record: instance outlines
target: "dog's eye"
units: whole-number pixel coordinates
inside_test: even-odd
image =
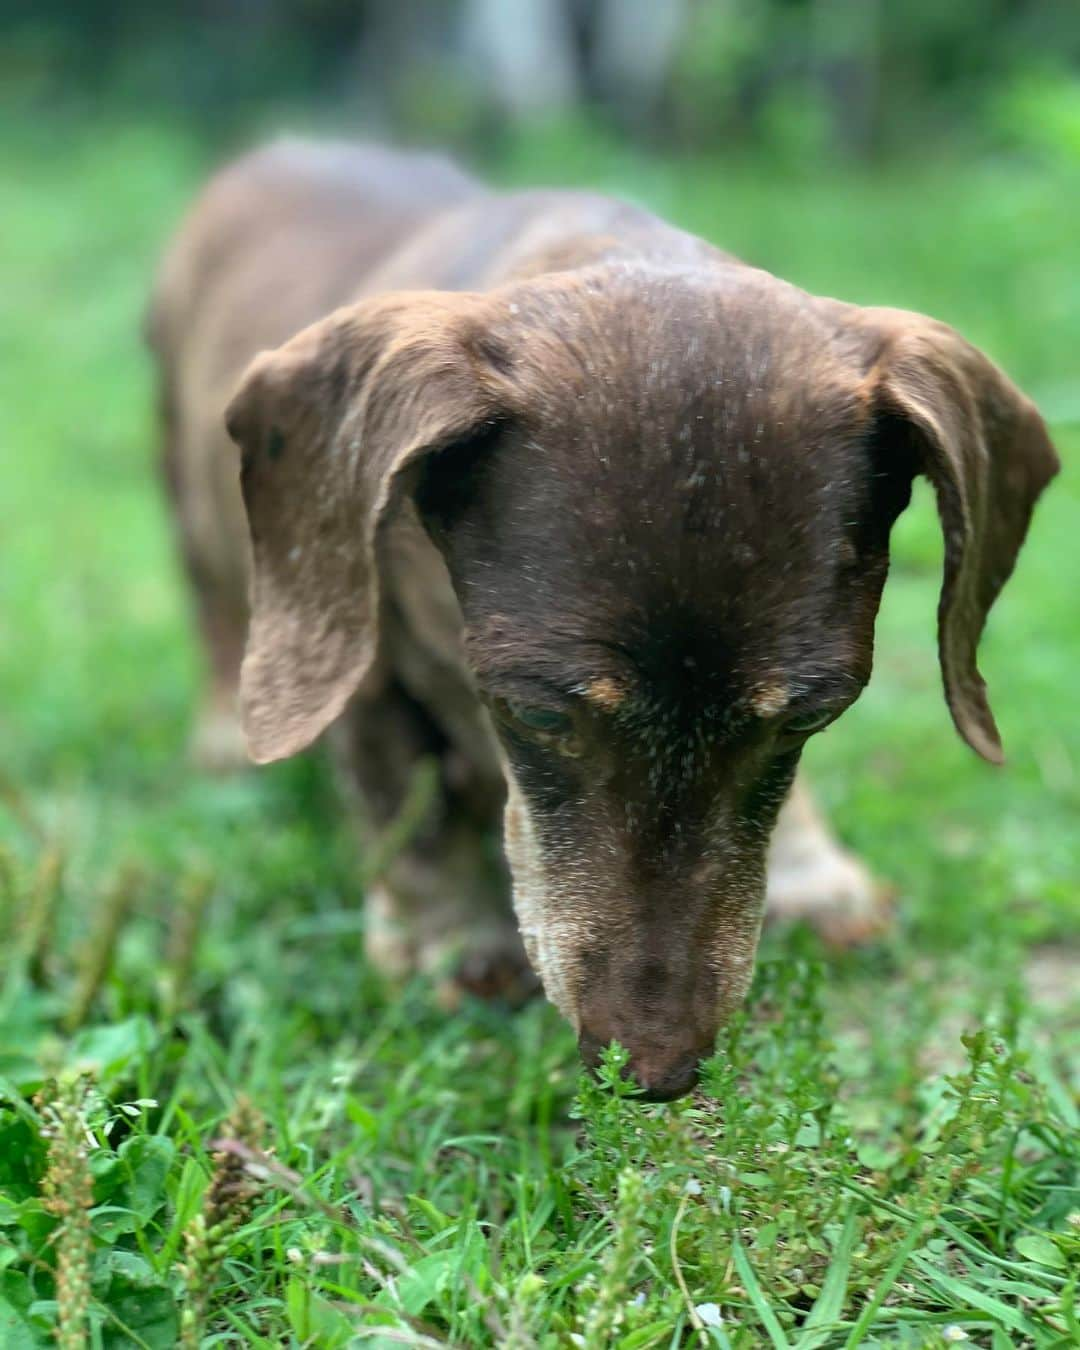
[[[525,706],[511,702],[506,702],[506,709],[514,720],[530,730],[546,736],[559,737],[570,734],[573,729],[573,721],[569,715],[547,708],[532,706]]]
[[[822,708],[797,714],[787,720],[784,725],[784,732],[793,735],[808,735],[821,730],[832,722],[838,715],[838,710],[834,708]]]

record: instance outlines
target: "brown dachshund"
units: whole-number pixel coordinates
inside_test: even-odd
[[[933,482],[946,543],[938,628],[945,695],[959,734],[989,761],[1001,747],[974,657],[987,612],[1014,565],[1035,501],[1058,465],[1039,413],[995,366],[948,327],[919,315],[816,298],[624,203],[584,193],[494,194],[443,161],[368,148],[283,141],[238,162],[214,179],[183,226],[162,267],[148,326],[161,371],[166,471],[213,677],[200,733],[203,758],[229,757],[236,686],[248,748],[259,763],[295,754],[326,730],[358,795],[369,838],[397,818],[421,760],[438,765],[437,791],[416,835],[368,896],[368,950],[383,970],[442,967],[453,954],[459,983],[486,993],[510,988],[527,969],[492,828],[502,816],[520,939],[550,998],[575,1027],[587,1062],[613,1037],[629,1048],[633,1073],[654,1098],[682,1094],[748,985],[766,898],[847,941],[875,927],[881,906],[867,873],[832,841],[804,792],[789,793],[804,743],[852,704],[870,677],[875,616],[888,565],[889,532],[919,473]]]

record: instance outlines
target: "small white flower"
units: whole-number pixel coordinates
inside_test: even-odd
[[[300,1265],[304,1263],[304,1254],[300,1248],[294,1246],[287,1249],[286,1255],[288,1260],[293,1264]]]
[[[958,1343],[969,1339],[967,1332],[961,1326],[954,1324],[950,1324],[943,1328],[942,1335],[944,1340],[951,1343]]]
[[[695,1311],[702,1324],[706,1326],[718,1327],[723,1325],[723,1316],[717,1303],[709,1302],[695,1306]]]
[[[684,1190],[685,1194],[692,1196],[699,1196],[702,1192],[702,1186],[698,1179],[692,1177],[685,1182]]]

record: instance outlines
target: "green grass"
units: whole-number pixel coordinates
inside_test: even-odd
[[[364,965],[357,862],[323,765],[303,760],[228,781],[206,781],[186,767],[185,742],[198,669],[155,477],[149,372],[135,334],[153,255],[202,171],[204,151],[173,129],[69,122],[10,133],[3,199],[0,353],[0,744],[0,1346],[79,1345],[166,1347],[185,1343],[260,1346],[422,1345],[827,1347],[889,1345],[1071,1346],[1080,1342],[1077,941],[1080,924],[1080,720],[1074,698],[1080,654],[1079,434],[1080,275],[1074,266],[1076,178],[1022,164],[926,165],[813,179],[723,163],[664,164],[580,138],[533,138],[500,168],[507,181],[575,181],[620,188],[807,286],[857,300],[921,307],[954,323],[1003,362],[1055,415],[1067,468],[1039,512],[1030,547],[991,622],[982,658],[1011,761],[1002,772],[981,765],[953,736],[939,691],[933,634],[941,546],[926,492],[899,527],[872,688],[808,758],[840,830],[900,892],[897,928],[876,949],[827,961],[806,934],[770,935],[749,1008],[726,1034],[694,1100],[650,1107],[629,1098],[612,1059],[603,1086],[579,1078],[570,1031],[541,1003],[511,1018],[479,1004],[447,1017],[420,984],[392,995]]]

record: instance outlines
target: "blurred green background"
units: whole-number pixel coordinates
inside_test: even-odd
[[[362,1269],[367,1237],[397,1245],[419,1275],[462,1243],[488,1304],[459,1282],[432,1293],[424,1316],[458,1344],[496,1343],[482,1308],[525,1318],[540,1344],[560,1344],[586,1314],[588,1285],[618,1237],[612,1176],[629,1159],[660,1187],[638,1236],[658,1262],[643,1311],[662,1331],[626,1344],[676,1344],[689,1322],[666,1254],[684,1183],[729,1191],[774,1243],[758,1266],[766,1297],[790,1331],[834,1249],[820,1239],[843,1196],[823,1180],[833,1163],[902,1204],[935,1206],[987,1247],[977,1289],[1021,1307],[997,1265],[1031,1229],[1060,1234],[1075,1197],[1080,998],[1080,17],[1073,0],[668,0],[202,0],[197,4],[7,3],[0,16],[0,1024],[0,1199],[14,1205],[0,1286],[30,1344],[47,1343],[53,1239],[35,1207],[46,1151],[27,1101],[51,1068],[91,1064],[106,1096],[157,1100],[108,1141],[95,1114],[100,1178],[127,1130],[153,1138],[164,1162],[131,1228],[95,1228],[97,1317],[109,1344],[173,1345],[182,1298],[174,1263],[211,1163],[209,1145],[240,1091],[268,1117],[264,1141],[319,1200],[283,1216],[268,1199],[216,1283],[217,1326],[247,1344],[347,1344],[347,1332],[310,1336],[309,1295],[387,1302]],[[634,1117],[585,1100],[580,1131],[565,1116],[577,1079],[573,1036],[543,1004],[511,1020],[474,1005],[448,1020],[418,987],[397,998],[363,964],[358,860],[324,765],[310,758],[222,781],[191,769],[185,748],[201,670],[157,478],[152,380],[138,325],[158,251],[208,171],[226,156],[283,127],[445,146],[499,184],[586,185],[622,194],[813,291],[925,311],[954,325],[1001,364],[1043,408],[1065,462],[985,635],[981,659],[1010,762],[1000,771],[979,762],[955,737],[941,697],[934,634],[942,548],[930,493],[921,489],[897,528],[872,684],[857,706],[807,751],[808,767],[839,831],[898,892],[897,925],[882,943],[803,973],[824,954],[804,933],[767,935],[764,964],[723,1119],[743,1102],[748,1152],[791,1146],[790,1165],[748,1163],[746,1190],[726,1169],[731,1136],[685,1103]],[[970,1093],[940,1077],[964,1061],[961,1031],[995,1027],[1009,1047],[1004,1075],[1033,1099],[957,1132],[969,1157],[985,1153],[987,1200],[971,1200],[962,1163],[922,1174],[949,1102]],[[760,1327],[729,1267],[720,1293],[713,1247],[728,1220],[689,1210],[684,1260],[694,1299],[721,1299],[734,1345],[760,1345]],[[965,1318],[975,1304],[905,1268],[912,1310],[875,1343],[924,1345],[922,1318]],[[322,1269],[284,1252],[345,1241],[317,1204],[351,1205],[359,1170],[385,1206],[354,1205],[352,1265]],[[789,1085],[806,1080],[831,1103],[828,1142],[782,1122]],[[1028,1268],[1023,1344],[1036,1344],[1056,1291],[1052,1265],[1041,1285]],[[155,1303],[132,1341],[114,1330],[136,1290]],[[514,1281],[537,1271],[551,1287],[522,1313]],[[887,1262],[899,1235],[866,1219],[868,1232]],[[644,1141],[673,1160],[667,1180],[642,1162]],[[1043,1109],[1055,1123],[1015,1154],[1016,1141]],[[506,1225],[497,1260],[476,1235]]]
[[[210,0],[131,7],[115,0],[43,1],[0,14],[4,236],[3,439],[6,657],[0,668],[8,772],[33,791],[50,791],[65,774],[90,774],[125,791],[178,767],[198,667],[157,490],[150,367],[137,342],[142,306],[158,251],[207,172],[225,157],[282,128],[439,144],[501,184],[585,184],[629,196],[808,289],[854,301],[919,309],[950,322],[993,357],[1034,397],[1054,427],[1067,467],[1037,514],[1032,541],[991,621],[982,656],[1012,762],[1000,775],[978,764],[953,737],[938,695],[933,635],[940,543],[926,493],[901,523],[880,634],[877,680],[861,704],[809,756],[845,830],[903,890],[933,895],[955,865],[967,890],[983,892],[982,869],[1022,867],[1040,902],[1018,906],[1036,929],[1061,930],[1080,883],[1080,716],[1070,695],[1080,654],[1080,555],[1075,535],[1080,371],[1080,13],[1070,0],[910,0],[667,0]],[[965,931],[964,909],[950,904],[946,924]]]
[[[121,103],[142,117],[158,108],[214,134],[249,127],[280,104],[320,105],[338,121],[470,147],[498,148],[517,125],[584,110],[618,133],[657,147],[777,155],[803,160],[832,155],[866,159],[979,148],[1070,157],[1080,152],[1080,102],[1075,77],[1080,51],[1080,25],[1071,0],[905,0],[590,0],[164,0],[138,7],[116,0],[9,0],[0,19],[4,87],[48,107]]]

